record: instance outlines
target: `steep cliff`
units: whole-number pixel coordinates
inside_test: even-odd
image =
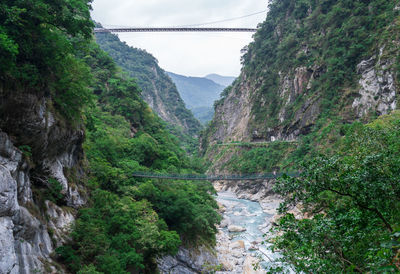
[[[214,167],[219,168],[231,160],[234,155],[242,155],[244,151],[261,149],[251,147],[251,143],[271,143],[281,142],[279,148],[281,152],[274,164],[264,167],[270,169],[276,166],[282,168],[292,165],[285,160],[291,157],[302,157],[320,144],[321,140],[316,135],[336,135],[332,131],[340,125],[357,120],[367,121],[374,117],[391,112],[398,107],[399,79],[399,7],[397,1],[298,1],[287,0],[283,1],[272,1],[267,18],[260,26],[242,59],[243,67],[241,74],[231,88],[226,90],[216,106],[214,119],[203,135],[201,150],[214,160]],[[237,147],[216,146],[217,143],[248,142],[249,146],[241,149]],[[297,141],[299,146],[292,149]]]
[[[85,204],[86,200],[84,188],[79,182],[83,179],[82,165],[83,161],[82,145],[84,133],[81,127],[68,126],[66,121],[58,116],[51,106],[52,102],[50,98],[40,97],[35,94],[22,94],[17,91],[11,95],[3,90],[2,94],[0,121],[0,172],[1,190],[0,223],[1,231],[0,236],[2,243],[0,247],[0,273],[31,273],[35,271],[61,271],[51,258],[51,254],[57,246],[65,242],[68,237],[68,232],[73,221],[76,209]]]
[[[179,128],[192,136],[197,136],[202,127],[200,123],[186,107],[176,88],[175,84],[170,79],[165,71],[159,67],[157,60],[150,54],[143,50],[131,47],[119,40],[118,36],[108,33],[97,33],[96,38],[97,42],[104,51],[108,52],[118,65],[126,71],[131,77],[136,78],[139,86],[142,90],[142,97],[159,116],[165,121]]]
[[[52,272],[63,273],[63,269],[53,260],[52,254],[57,246],[68,240],[68,233],[77,209],[86,203],[87,199],[83,185],[85,178],[83,171],[84,161],[82,145],[84,138],[84,134],[81,117],[83,105],[90,99],[90,92],[86,87],[87,72],[80,61],[74,57],[74,42],[90,40],[93,25],[90,21],[89,5],[83,1],[70,3],[41,1],[30,2],[22,1],[2,1],[0,5],[0,178],[0,273],[23,273]]]

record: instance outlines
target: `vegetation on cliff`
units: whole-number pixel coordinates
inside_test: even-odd
[[[135,171],[182,173],[202,172],[200,160],[190,157],[180,146],[179,140],[171,134],[162,121],[141,98],[141,91],[136,82],[118,68],[110,57],[93,41],[92,32],[93,25],[89,17],[90,1],[85,0],[73,1],[68,0],[54,1],[1,1],[0,6],[0,71],[2,103],[13,96],[27,96],[30,92],[51,107],[51,114],[57,116],[56,122],[62,127],[86,128],[86,140],[83,146],[87,158],[86,181],[68,176],[69,184],[85,185],[88,204],[78,212],[76,223],[72,226],[71,240],[55,250],[59,259],[73,273],[106,273],[155,272],[155,258],[164,254],[174,254],[181,244],[215,243],[215,225],[221,219],[215,210],[217,206],[212,196],[213,190],[209,182],[160,181],[134,178],[130,175]],[[63,189],[56,179],[43,176],[43,188],[35,190],[35,197],[47,197],[60,206],[65,206],[64,196],[59,192]],[[24,143],[21,147],[28,157],[35,157],[37,152]],[[45,220],[45,209],[36,211],[38,218]],[[63,151],[63,140],[56,140],[58,150]],[[5,116],[11,109],[0,109]],[[23,135],[25,130],[21,128],[18,132]],[[2,130],[7,130],[1,122]]]
[[[25,89],[30,92],[35,92],[52,96],[58,110],[69,118],[79,118],[81,108],[90,101],[91,93],[86,85],[89,72],[83,61],[75,57],[75,49],[85,44],[91,38],[93,25],[91,21],[87,1],[49,1],[41,0],[33,2],[29,1],[18,0],[16,1],[1,1],[0,6],[0,74],[3,90],[16,90]]]
[[[369,58],[384,47],[387,55],[396,58],[398,45],[395,41],[399,39],[399,10],[395,9],[396,1],[377,0],[371,1],[348,1],[344,0],[324,1],[305,0],[301,1],[286,0],[271,2],[267,19],[261,25],[242,60],[247,75],[262,78],[262,84],[255,95],[266,99],[257,101],[252,110],[254,117],[251,122],[262,132],[271,127],[290,125],[297,110],[310,98],[317,96],[321,98],[320,115],[324,117],[336,116],[354,99],[357,80],[357,66],[364,58]],[[287,101],[276,91],[281,90],[280,75],[290,72],[300,67],[304,67],[311,71],[317,71],[310,87],[303,87],[300,94],[296,94],[296,99],[286,111],[283,121],[279,119],[279,112]],[[266,105],[261,105],[264,100]]]
[[[71,271],[77,272],[85,265],[92,264],[99,271],[106,273],[127,273],[131,269],[151,271],[155,271],[155,258],[164,254],[173,254],[182,243],[215,243],[215,224],[219,222],[219,217],[215,210],[216,204],[210,193],[214,192],[210,183],[201,182],[158,181],[131,177],[133,171],[146,171],[170,173],[194,173],[202,171],[197,159],[190,158],[180,146],[178,139],[170,134],[164,124],[141,98],[139,86],[117,68],[113,60],[96,45],[92,43],[89,51],[81,57],[90,68],[93,77],[92,84],[96,104],[86,107],[85,115],[87,136],[84,146],[89,164],[90,175],[88,187],[92,190],[92,200],[89,208],[80,210],[72,235],[73,240],[70,244],[56,249]]]
[[[145,101],[148,102],[155,112],[163,119],[190,136],[197,136],[202,127],[198,120],[196,120],[191,112],[186,108],[184,103],[177,90],[175,85],[168,76],[166,72],[159,67],[158,62],[152,55],[141,49],[131,47],[119,40],[118,36],[110,33],[97,33],[96,40],[100,47],[110,55],[120,67],[126,71],[131,77],[135,78],[142,91],[142,96]]]
[[[283,260],[291,264],[297,272],[330,273],[352,272],[369,273],[394,273],[400,271],[400,187],[399,183],[400,177],[400,111],[383,117],[367,125],[356,123],[346,127],[345,134],[334,153],[325,153],[303,164],[303,172],[299,178],[286,178],[277,183],[275,190],[284,197],[285,201],[281,206],[281,212],[286,213],[291,206],[301,204],[312,218],[296,219],[293,214],[287,214],[281,218],[276,229],[281,234],[272,240],[274,247],[282,252]]]
[[[338,130],[342,125],[357,120],[368,121],[392,110],[398,97],[391,94],[399,87],[400,58],[398,47],[400,39],[399,10],[396,1],[341,1],[317,1],[307,0],[301,1],[286,0],[282,1],[271,1],[267,18],[260,26],[242,59],[243,65],[242,73],[232,88],[226,89],[221,98],[215,105],[216,115],[210,125],[202,134],[202,150],[209,157],[213,158],[217,152],[213,146],[216,142],[243,141],[277,141],[298,140],[298,149],[292,150],[293,146],[281,149],[282,153],[274,164],[276,168],[284,169],[295,165],[305,157],[314,155],[317,148],[330,146],[339,136]],[[245,155],[250,148],[244,148],[240,150],[228,150],[224,153],[237,156],[237,165],[227,165],[237,172],[243,171],[243,165],[252,166],[251,159]],[[239,117],[249,117],[248,120],[242,120],[227,112],[248,89],[249,104],[243,107],[238,104],[237,111],[243,111]],[[374,90],[367,100],[360,92],[360,78],[370,75],[371,79],[364,80],[363,84]],[[254,148],[253,155],[259,152],[261,148]],[[326,142],[325,135],[331,140]],[[246,163],[241,162],[242,157]]]
[[[270,1],[269,12],[266,21],[262,23],[242,59],[243,65],[242,73],[233,86],[225,91],[215,106],[215,117],[202,136],[202,150],[210,161],[210,169],[240,173],[258,173],[294,169],[302,171],[300,178],[284,180],[278,184],[276,189],[286,200],[288,206],[301,205],[310,218],[297,220],[290,214],[283,216],[277,229],[279,232],[273,246],[283,254],[282,260],[291,264],[297,272],[330,273],[364,272],[377,273],[392,273],[400,270],[399,251],[400,222],[399,209],[399,115],[396,111],[390,116],[375,120],[379,116],[393,112],[398,107],[400,80],[400,57],[399,53],[400,35],[400,9],[398,1],[375,0],[365,1],[331,0],[318,1],[310,0]],[[232,141],[249,143],[243,146],[226,146]],[[285,213],[291,208],[283,207],[281,212]],[[266,143],[261,147],[257,142]],[[361,124],[373,121],[368,125]]]

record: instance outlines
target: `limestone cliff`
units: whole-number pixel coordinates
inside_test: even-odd
[[[21,94],[17,89],[12,93],[1,88],[0,115],[0,236],[1,241],[0,250],[0,273],[35,273],[39,271],[50,273],[62,273],[63,271],[51,258],[52,253],[56,247],[66,240],[70,226],[74,219],[74,211],[86,202],[83,187],[78,183],[82,178],[82,167],[83,159],[82,144],[84,137],[84,130],[78,125],[69,125],[65,119],[60,118],[52,105],[51,98],[43,94],[25,92]],[[61,197],[56,203],[52,201],[51,190],[57,191],[58,184]]]
[[[215,108],[215,117],[201,139],[201,150],[214,160],[212,167],[221,171],[223,166],[235,155],[242,153],[216,145],[233,142],[302,142],[305,136],[322,131],[328,124],[333,122],[337,125],[349,123],[356,120],[368,121],[372,117],[387,114],[398,107],[399,81],[399,10],[394,1],[385,2],[384,6],[373,0],[368,4],[355,2],[350,4],[340,0],[321,3],[313,1],[286,1],[272,1],[267,18],[260,26],[242,59],[243,65],[241,74],[232,87],[226,90]],[[286,157],[283,152],[282,158]]]

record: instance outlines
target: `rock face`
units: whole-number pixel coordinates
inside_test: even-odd
[[[216,255],[214,251],[207,248],[203,246],[196,248],[197,249],[180,247],[178,253],[174,256],[169,255],[159,259],[158,264],[159,272],[167,274],[180,274],[203,273],[207,273],[215,268],[218,264]]]
[[[233,225],[229,225],[228,227],[228,231],[231,232],[241,232],[246,231],[246,229],[240,226]]]
[[[254,88],[250,81],[246,81],[246,75],[242,75],[241,81],[233,86],[234,91],[230,92],[224,100],[222,104],[218,104],[215,110],[214,118],[212,122],[215,124],[215,130],[212,135],[210,142],[223,142],[230,137],[230,141],[245,140],[251,135],[248,127],[251,116],[250,114],[252,105],[250,97],[251,92]]]
[[[81,145],[84,137],[83,130],[69,126],[61,118],[57,118],[49,99],[39,95],[26,93],[22,94],[16,93],[1,93],[0,111],[0,241],[0,273],[59,273],[63,272],[50,257],[55,248],[65,240],[65,235],[74,219],[73,214],[74,210],[86,202],[85,197],[81,195],[83,189],[77,184],[82,173],[80,166],[83,155]],[[67,205],[62,208],[44,198],[44,194],[48,188],[50,177],[56,180],[61,184],[64,197],[63,204]],[[72,177],[77,181],[72,183]]]
[[[393,67],[395,63],[395,59],[388,59],[383,57],[384,48],[382,47],[377,55],[372,57],[368,60],[364,60],[357,65],[357,71],[360,76],[359,84],[360,86],[359,92],[359,97],[354,100],[352,106],[357,112],[358,117],[362,117],[368,114],[368,112],[375,110],[378,115],[388,114],[391,110],[395,110],[397,106],[396,93],[395,73]]]
[[[209,171],[220,173],[229,170],[220,167],[231,159],[233,155],[240,155],[240,152],[235,153],[220,145],[232,142],[267,143],[278,141],[303,141],[305,136],[312,132],[316,133],[336,120],[336,126],[360,120],[367,121],[377,115],[386,114],[397,108],[400,86],[398,49],[400,45],[397,20],[386,22],[382,36],[371,30],[365,30],[365,35],[375,36],[374,43],[367,43],[358,49],[355,56],[335,54],[326,49],[341,48],[341,44],[332,44],[335,31],[340,31],[336,24],[323,28],[312,23],[320,14],[321,4],[310,5],[304,10],[303,17],[298,18],[293,8],[299,3],[293,0],[281,7],[279,1],[271,1],[270,14],[262,24],[254,37],[254,41],[244,51],[242,72],[231,88],[224,91],[223,98],[215,104],[215,115],[202,137],[201,144],[201,151],[212,163]],[[362,44],[357,37],[349,34],[349,43]],[[340,25],[351,24],[350,18],[342,18]],[[387,6],[387,14],[391,13],[391,7]],[[394,11],[398,8],[393,2]],[[357,20],[355,14],[351,20]],[[383,13],[375,16],[384,17]]]
[[[279,86],[277,92],[282,101],[277,117],[265,117],[265,119],[269,119],[277,118],[279,121],[275,127],[266,127],[262,124],[258,124],[260,117],[257,117],[257,111],[265,107],[268,102],[257,94],[262,84],[263,79],[256,79],[243,73],[225,98],[216,106],[215,115],[210,127],[211,128],[207,143],[209,146],[217,143],[221,143],[236,141],[274,141],[278,140],[287,141],[291,141],[296,140],[299,135],[308,131],[308,127],[314,123],[319,113],[319,99],[312,97],[308,98],[301,107],[294,113],[291,123],[284,123],[291,114],[289,112],[289,106],[293,104],[299,96],[303,95],[310,89],[313,79],[319,77],[321,69],[317,67],[313,69],[308,69],[305,67],[296,67],[293,72],[287,73],[279,72]]]

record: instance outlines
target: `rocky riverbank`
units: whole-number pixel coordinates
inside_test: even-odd
[[[219,210],[223,217],[218,229],[216,237],[217,243],[214,251],[204,247],[194,250],[189,250],[182,247],[176,256],[168,256],[159,260],[159,268],[162,273],[201,273],[214,272],[217,274],[239,273],[250,274],[256,274],[267,273],[263,268],[280,255],[268,250],[268,244],[264,242],[264,234],[268,232],[273,224],[279,217],[277,210],[282,199],[272,192],[273,181],[252,181],[250,182],[217,182],[213,184],[219,195],[216,198],[219,205]],[[294,210],[295,216],[297,210]]]
[[[238,182],[219,181],[214,183],[214,187],[217,192],[231,192],[235,194],[237,198],[257,202],[259,203],[263,211],[267,214],[273,215],[273,216],[277,215],[277,210],[282,200],[279,196],[274,193],[272,189],[275,180],[261,180],[259,181],[236,181]]]
[[[220,225],[217,237],[217,244],[216,248],[218,261],[223,271],[216,272],[220,274],[225,273],[266,273],[262,267],[271,263],[278,255],[273,253],[267,248],[268,244],[263,242],[263,235],[269,230],[271,221],[274,217],[276,213],[276,209],[279,204],[280,200],[272,197],[268,200],[263,198],[263,206],[246,192],[239,192],[240,197],[233,192],[235,190],[228,187],[219,189],[217,200],[220,206],[220,211],[223,215],[223,219]],[[244,197],[247,193],[248,197]]]
[[[266,273],[263,267],[273,264],[272,262],[280,255],[272,252],[268,249],[268,243],[264,242],[265,238],[265,234],[269,232],[271,227],[277,222],[280,217],[277,210],[282,199],[271,190],[275,180],[266,180],[262,181],[242,181],[234,182],[220,181],[213,184],[218,193],[217,200],[220,206],[220,211],[224,218],[220,224],[216,248],[218,261],[224,271],[217,272],[218,274],[227,273]],[[297,218],[304,218],[300,210],[296,207],[290,211]]]

